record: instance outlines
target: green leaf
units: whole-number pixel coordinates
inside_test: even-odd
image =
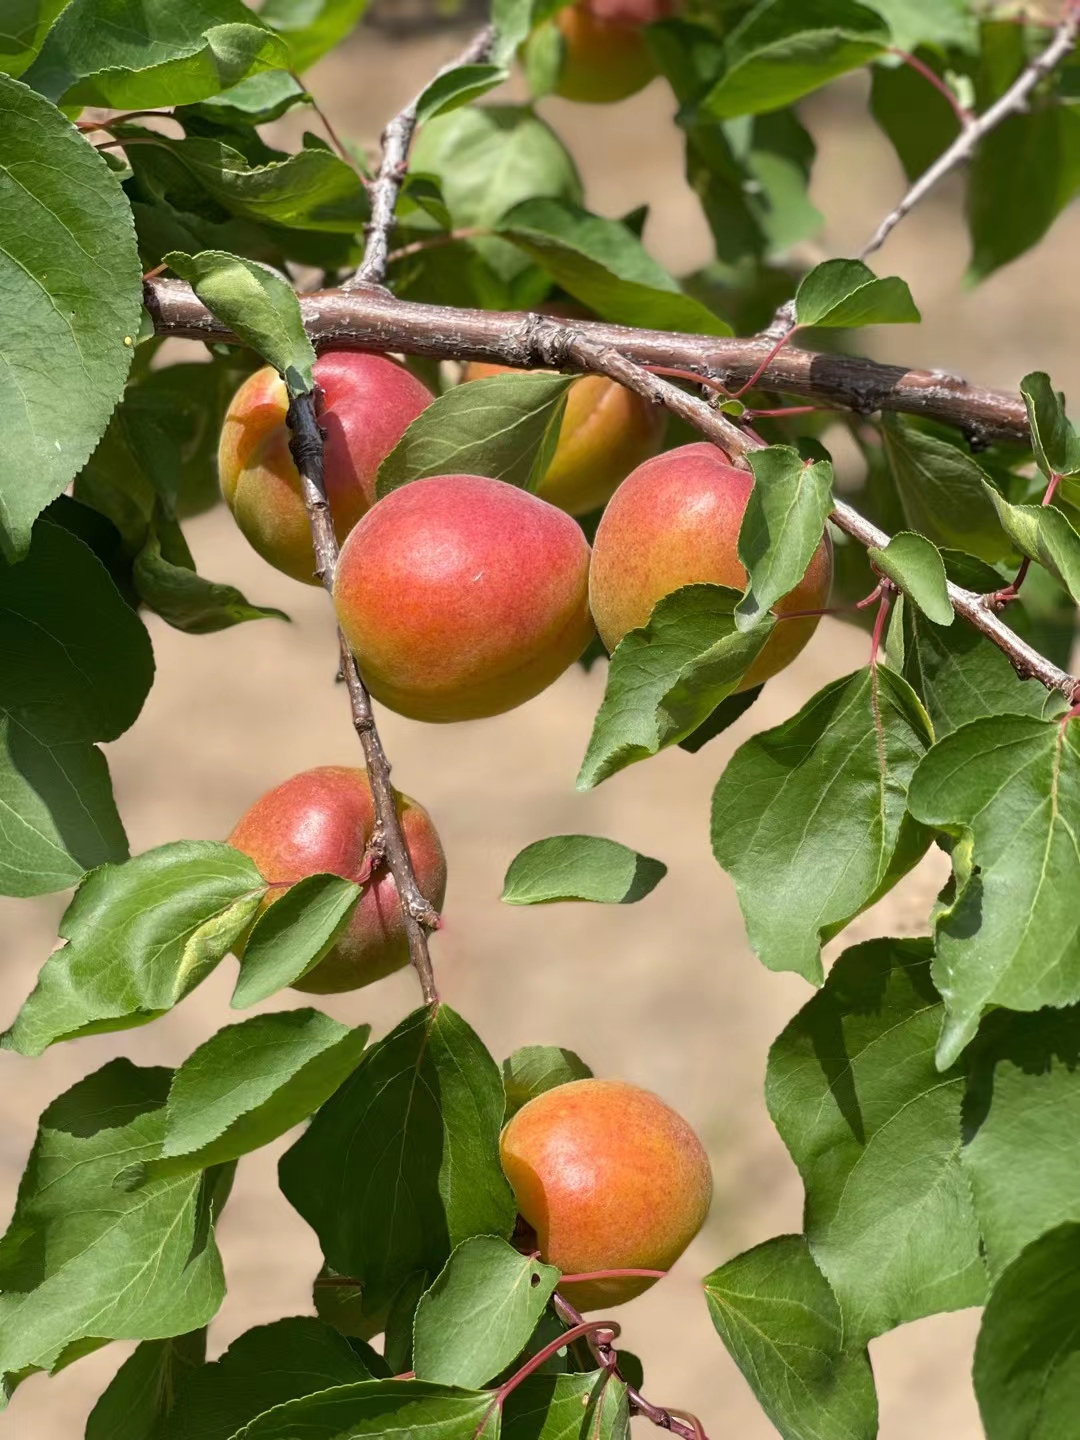
[[[704,112],[719,120],[779,109],[843,74],[878,57],[890,43],[889,30],[878,14],[853,0],[762,0],[728,36],[726,44],[727,68],[702,102]]]
[[[767,614],[753,630],[742,634],[735,626],[734,609],[739,593],[716,585],[692,585],[683,587],[658,601],[646,626],[630,631],[617,646],[611,658],[604,697],[577,780],[578,789],[589,789],[630,764],[648,757],[691,734],[737,686],[765,644],[776,620]]]
[[[737,629],[749,630],[801,581],[822,539],[828,515],[832,508],[832,467],[829,462],[805,463],[794,447],[778,445],[749,453],[754,482],[739,531],[738,555],[748,574],[747,589],[734,611]]]
[[[95,1405],[87,1421],[85,1440],[159,1440],[162,1426],[173,1411],[177,1394],[192,1373],[197,1373],[205,1363],[206,1339],[205,1328],[176,1337],[142,1342],[120,1368]]]
[[[162,1339],[200,1328],[215,1314],[224,1295],[224,1281],[212,1224],[228,1192],[229,1172],[167,1179],[127,1195],[113,1184],[118,1171],[156,1155],[164,1132],[166,1095],[172,1072],[162,1068],[140,1069],[119,1058],[78,1083],[50,1104],[41,1117],[37,1138],[21,1182],[12,1224],[0,1245],[0,1373],[12,1376],[29,1366],[50,1370],[68,1347],[82,1340]]]
[[[938,918],[934,978],[946,1001],[947,1015],[939,1049],[939,1064],[948,1066],[974,1035],[985,1005],[1003,1005],[1020,1011],[1080,1001],[1080,917],[1069,897],[1080,883],[1080,860],[1074,836],[1080,805],[1080,736],[1075,725],[1016,715],[1001,715],[974,720],[937,743],[918,767],[910,789],[909,806],[915,818],[954,837],[952,849],[955,890]]]
[[[867,0],[869,7],[880,14],[891,30],[893,45],[912,53],[920,44],[975,50],[978,43],[978,25],[967,0]]]
[[[609,904],[632,904],[652,892],[667,872],[666,865],[608,838],[585,835],[560,835],[533,842],[517,855],[508,869],[501,898],[508,904],[527,905],[564,900],[583,900]]]
[[[1042,239],[1060,212],[1080,190],[1080,106],[1039,103],[1029,113],[1011,115],[980,141],[968,178],[967,205],[972,251],[967,279],[974,284],[1024,253]]]
[[[34,518],[69,485],[103,434],[123,390],[138,333],[141,302],[140,266],[129,204],[105,161],[56,108],[17,81],[0,76],[0,285],[4,294],[4,363],[0,397],[0,553],[12,561],[25,555]]]
[[[447,113],[482,96],[508,79],[510,73],[503,65],[483,63],[457,66],[436,77],[425,88],[417,101],[417,124],[421,125],[439,115]]]
[[[380,1357],[360,1342],[353,1343],[313,1316],[292,1316],[248,1330],[236,1339],[219,1359],[196,1372],[180,1392],[168,1425],[156,1440],[229,1440],[251,1421],[272,1408],[299,1397],[339,1386],[384,1377],[385,1370]]]
[[[987,483],[985,489],[996,510],[1003,529],[1020,552],[1046,569],[1066,588],[1074,600],[1080,601],[1080,536],[1061,510],[1052,505],[1011,504]]]
[[[36,524],[28,557],[19,565],[0,562],[0,709],[42,744],[115,739],[135,722],[153,680],[153,657],[146,629],[120,595],[103,565],[83,541],[46,518]]]
[[[492,47],[493,58],[500,63],[507,63],[512,59],[518,48],[527,37],[533,24],[534,0],[491,0],[491,20],[497,33]]]
[[[928,618],[939,626],[950,626],[955,614],[949,594],[944,562],[936,546],[922,535],[908,531],[898,531],[884,549],[870,548],[868,554],[875,567],[909,597]]]
[[[250,859],[226,845],[209,842],[179,841],[153,849],[122,864],[106,864],[88,875],[63,916],[59,935],[70,943],[52,953],[43,966],[34,989],[3,1039],[4,1047],[35,1056],[60,1039],[143,1024],[168,1010],[205,978],[248,926],[267,887]]]
[[[418,1379],[476,1390],[496,1376],[521,1353],[543,1314],[559,1280],[560,1270],[514,1250],[507,1242],[492,1236],[475,1236],[457,1247],[417,1307],[414,1323],[413,1368]]]
[[[489,1392],[472,1393],[413,1380],[382,1380],[343,1385],[279,1405],[250,1423],[234,1440],[298,1440],[358,1440],[362,1436],[399,1437],[405,1440],[421,1435],[427,1440],[473,1440],[482,1432],[484,1440],[500,1440],[500,1415]]]
[[[906,283],[898,277],[878,278],[862,261],[835,259],[819,264],[806,274],[799,285],[795,300],[796,321],[801,326],[840,328],[887,323],[917,323],[922,319]]]
[[[969,625],[937,626],[912,606],[902,606],[900,619],[905,631],[903,675],[918,693],[929,715],[938,740],[970,721],[986,715],[1007,713],[1044,716],[1049,696],[1041,683],[1034,679],[1021,681],[1003,652]]]
[[[823,988],[787,1026],[770,1053],[766,1092],[770,1113],[801,1174],[806,1190],[805,1229],[812,1253],[839,1302],[845,1344],[850,1348],[920,1316],[982,1303],[985,1287],[976,1217],[960,1158],[961,1111],[966,1083],[960,1070],[939,1074],[933,1056],[943,1008],[930,977],[931,943],[921,940],[873,940],[849,950],[836,962]]]
[[[269,124],[297,105],[310,103],[311,98],[300,83],[288,71],[272,70],[253,74],[224,93],[207,99],[189,107],[180,107],[177,117],[183,123],[195,118],[228,128]],[[263,5],[259,19],[267,20],[268,5]]]
[[[457,386],[440,395],[415,419],[379,468],[376,489],[379,499],[408,482],[436,475],[473,474],[488,476],[533,491],[542,479],[558,439],[568,389],[574,382],[574,376],[521,373],[478,379]]]
[[[1080,1307],[1080,1224],[1072,1223],[1060,1226],[1030,1245],[1002,1276],[988,1300],[976,1346],[973,1375],[975,1391],[987,1440],[1061,1440],[1074,1429],[1080,1401],[1080,1332],[1076,1320]]]
[[[160,541],[152,534],[134,562],[133,582],[140,599],[152,610],[176,629],[193,634],[215,633],[246,621],[267,618],[290,619],[286,613],[275,608],[252,605],[234,586],[205,580],[192,569],[172,563],[162,556]]]
[[[23,72],[40,49],[48,31],[69,0],[32,0],[27,4],[10,7],[10,12],[0,20],[0,72],[16,77]]]
[[[1066,1220],[1080,1223],[1080,1075],[1077,1071],[1080,1011],[1075,1007],[1023,1016],[1000,1011],[989,1023],[975,1059],[975,1072],[965,1118],[973,1136],[962,1151],[963,1166],[972,1189],[989,1274],[994,1281],[1027,1245]]]
[[[247,1008],[293,983],[314,968],[326,956],[349,921],[363,890],[345,877],[318,873],[299,880],[260,914],[245,942],[238,976],[230,1003],[234,1009]]]
[[[502,217],[496,231],[542,265],[559,285],[605,320],[622,324],[684,331],[693,334],[731,335],[731,328],[700,302],[682,292],[673,277],[649,256],[638,237],[623,223],[599,217],[566,200],[534,198],[517,205]]]
[[[874,65],[872,71],[871,109],[873,117],[892,143],[909,182],[915,182],[959,135],[960,121],[948,100],[918,72],[905,62],[890,66]],[[926,49],[917,57],[937,73],[943,69],[943,61]],[[928,4],[936,7],[942,0],[927,0]],[[900,48],[913,49],[901,44]]]
[[[133,1185],[168,1175],[187,1174],[239,1158],[279,1137],[308,1118],[336,1091],[358,1065],[371,1030],[366,1024],[352,1030],[314,1009],[300,1009],[257,1016],[220,1030],[190,1055],[175,1073],[169,1093],[166,1128],[160,1156],[126,1180]]]
[[[1080,436],[1066,417],[1064,393],[1054,391],[1049,376],[1044,372],[1032,372],[1021,381],[1020,390],[1026,405],[1035,456],[1040,468],[1048,480],[1052,474],[1066,476],[1080,474]]]
[[[291,397],[314,390],[312,367],[316,356],[305,331],[296,293],[284,280],[260,265],[220,251],[204,251],[194,256],[171,251],[165,260],[183,279],[187,279],[205,305],[282,375]]]
[[[24,897],[50,893],[77,884],[85,871],[108,861],[122,862],[128,855],[126,835],[114,802],[106,759],[96,747],[80,741],[44,743],[12,717],[0,717],[0,894]]]
[[[992,500],[985,488],[986,477],[980,466],[958,446],[916,428],[915,424],[891,413],[883,418],[883,432],[886,453],[908,526],[940,546],[962,550],[992,564],[1011,554],[1011,545],[1003,530]]]
[[[214,96],[252,74],[269,69],[289,68],[287,47],[239,0],[186,0],[179,8],[169,0],[71,0],[50,30],[38,56],[25,74],[26,82],[56,103],[110,107],[121,110],[187,104]]]
[[[877,1433],[877,1399],[867,1350],[844,1351],[840,1309],[829,1285],[814,1262],[804,1235],[783,1235],[751,1249],[711,1273],[703,1282],[710,1313],[718,1333],[783,1440],[873,1440]]]
[[[323,55],[334,48],[359,24],[367,8],[368,0],[267,0],[260,10],[260,18],[283,36],[288,46],[290,67],[297,71],[304,71]]]
[[[630,1432],[626,1386],[606,1371],[551,1375],[541,1373],[528,1377],[507,1398],[502,1419],[502,1440],[629,1440]],[[620,1365],[630,1357],[620,1348]]]
[[[526,1046],[517,1050],[504,1061],[502,1070],[506,1104],[504,1120],[508,1120],[526,1103],[537,1096],[560,1085],[591,1077],[593,1072],[575,1053],[561,1047],[547,1046]]]
[[[416,1271],[438,1272],[456,1245],[475,1234],[509,1235],[514,1219],[514,1201],[499,1164],[498,1145],[504,1102],[499,1069],[472,1030],[444,1003],[435,1010],[417,1010],[368,1051],[356,1072],[316,1116],[308,1130],[282,1159],[279,1173],[282,1192],[318,1234],[327,1262],[337,1273],[356,1277],[362,1284],[366,1314],[384,1313],[399,1285]]]
[[[819,946],[887,891],[918,861],[931,838],[906,819],[906,792],[915,767],[934,738],[925,711],[905,680],[881,665],[832,682],[811,699],[796,716],[776,728],[753,736],[735,753],[715,788],[712,806],[712,844],[717,861],[734,879],[751,946],[768,969],[794,971],[816,985],[823,980]]]

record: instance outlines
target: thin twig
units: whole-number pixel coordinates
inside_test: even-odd
[[[557,1291],[552,1299],[557,1313],[570,1327],[563,1339],[583,1334],[598,1365],[616,1376],[626,1385],[628,1402],[632,1414],[640,1414],[657,1426],[680,1436],[685,1440],[708,1440],[698,1420],[685,1412],[666,1409],[646,1400],[636,1388],[626,1382],[618,1367],[618,1353],[613,1342],[618,1335],[618,1328],[611,1322],[607,1322],[613,1333],[611,1339],[605,1339],[602,1326],[599,1334],[594,1330],[583,1330],[584,1322],[581,1313]]]
[[[980,140],[1010,115],[1024,109],[1028,97],[1037,84],[1052,72],[1071,51],[1080,32],[1080,5],[1071,0],[1047,48],[1027,66],[1011,87],[992,105],[963,129],[957,138],[911,187],[896,207],[886,216],[872,236],[859,252],[858,258],[865,260],[879,249],[896,225],[951,171],[972,156]]]
[[[357,174],[364,186],[368,187],[371,183],[370,177],[365,174],[361,166],[338,135],[328,116],[324,111],[313,94],[308,89],[303,79],[296,71],[290,70],[289,75],[307,96],[307,103],[321,122],[338,154]]]
[[[417,109],[422,90],[389,122],[382,134],[382,158],[378,173],[369,190],[371,202],[371,219],[366,228],[365,252],[359,268],[345,283],[343,288],[347,291],[363,286],[383,286],[385,279],[397,201],[407,172],[408,158],[417,122]],[[459,56],[441,69],[434,79],[462,65],[482,63],[490,53],[496,37],[495,27],[488,25],[483,28]]]
[[[428,250],[467,240],[493,234],[489,228],[476,226],[443,232],[420,239],[405,245],[389,253],[387,257],[387,266]]]
[[[559,350],[559,337],[575,334],[603,348],[612,348],[639,365],[678,369],[733,391],[753,375],[777,338],[703,336],[626,327],[601,322],[424,304],[400,299],[379,287],[352,290],[328,289],[299,296],[305,328],[317,349],[349,349],[490,362],[527,370],[544,364],[541,353]],[[767,364],[759,387],[774,393],[823,400],[865,416],[879,410],[909,413],[954,426],[978,444],[1000,439],[1028,442],[1027,412],[1021,397],[972,385],[957,375],[879,363],[865,358],[786,346]],[[185,281],[158,278],[144,287],[144,300],[159,334],[239,345],[237,337],[205,308]]]
[[[338,631],[342,672],[349,694],[353,723],[363,749],[376,815],[372,852],[380,851],[395,881],[412,963],[417,972],[426,1004],[438,1003],[438,993],[428,947],[428,933],[439,925],[439,915],[419,890],[404,835],[391,780],[391,769],[376,726],[371,701],[343,635]],[[299,475],[313,540],[317,575],[327,592],[332,595],[338,547],[324,481],[323,460],[324,438],[317,419],[317,393],[310,393],[291,400],[287,416],[290,450]]]

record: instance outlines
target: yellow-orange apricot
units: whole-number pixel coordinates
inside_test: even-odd
[[[501,1164],[515,1192],[520,1215],[535,1230],[542,1259],[571,1276],[622,1269],[668,1270],[702,1227],[711,1201],[712,1183],[708,1157],[690,1125],[654,1094],[623,1081],[586,1079],[553,1088],[530,1101],[507,1123],[501,1138]],[[590,1310],[625,1303],[656,1282],[648,1277],[614,1277],[578,1281],[559,1288],[579,1309]]]
[[[288,401],[284,383],[270,366],[251,374],[234,396],[225,417],[218,452],[219,474],[223,495],[245,537],[264,559],[296,580],[317,584],[313,548],[298,475],[288,448],[289,434],[285,422]],[[383,357],[350,351],[326,352],[315,361],[314,378],[324,393],[318,421],[325,432],[325,484],[339,544],[375,500],[375,477],[381,462],[433,397],[425,385],[403,367]]]
[[[503,481],[470,475],[447,475],[414,481],[380,500],[355,527],[342,549],[336,572],[334,599],[339,623],[372,694],[393,710],[420,720],[449,721],[489,716],[512,708],[542,691],[580,655],[593,633],[587,602],[589,547],[577,523],[557,508]]]
[[[674,8],[673,0],[578,0],[556,13],[555,22],[562,36],[563,58],[556,89],[558,94],[570,100],[589,103],[609,103],[623,99],[642,89],[658,73],[641,27],[670,15]]]
[[[268,882],[275,886],[264,905],[282,898],[290,884],[316,873],[332,873],[365,885],[364,890],[341,936],[320,963],[293,985],[298,991],[332,993],[359,988],[407,965],[409,952],[395,881],[384,863],[371,872],[366,853],[375,823],[374,801],[364,769],[327,765],[300,773],[266,793],[242,816],[227,842],[248,855]],[[426,810],[408,797],[397,794],[397,804],[406,843],[420,891],[437,910],[443,904],[447,866],[438,836]]]
[[[696,443],[668,451],[644,463],[623,482],[607,506],[596,532],[590,576],[590,602],[596,626],[606,647],[612,651],[629,630],[645,625],[657,600],[677,589],[691,583],[711,583],[743,590],[747,577],[737,553],[739,531],[754,479],[750,472],[734,467],[724,453],[709,443]],[[757,686],[788,665],[809,641],[820,619],[815,614],[779,623],[738,687],[741,691]],[[773,607],[774,614],[819,610],[827,605],[832,581],[832,547],[825,534],[802,581]]]

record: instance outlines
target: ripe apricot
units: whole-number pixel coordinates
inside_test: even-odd
[[[641,27],[670,15],[674,8],[673,0],[578,0],[555,14],[555,21],[563,40],[563,58],[556,90],[558,94],[570,100],[589,103],[609,103],[623,99],[642,89],[658,73]]]
[[[295,989],[315,993],[334,993],[364,986],[404,966],[410,957],[395,881],[384,863],[371,873],[365,856],[375,823],[375,806],[365,770],[339,766],[324,766],[300,773],[266,793],[242,816],[227,842],[249,856],[267,881],[282,888],[270,892],[266,905],[282,897],[288,885],[316,873],[332,873],[365,885],[364,890],[341,936],[316,967],[293,984]],[[404,835],[420,891],[437,910],[444,901],[446,864],[439,838],[426,809],[395,791]]]
[[[583,376],[570,386],[555,453],[535,493],[571,515],[583,515],[604,505],[624,478],[638,465],[656,453],[663,435],[665,420],[663,411],[605,376]],[[465,381],[511,372],[508,367],[476,362],[466,367]]]
[[[265,560],[291,577],[307,583],[317,583],[313,548],[298,475],[288,448],[289,434],[285,422],[288,401],[284,383],[270,366],[251,374],[233,397],[225,417],[218,452],[219,474],[223,495],[246,539]],[[375,483],[378,466],[433,397],[428,389],[406,369],[385,357],[350,351],[327,352],[316,359],[313,376],[324,393],[319,419],[325,434],[325,484],[339,544],[375,500]]]
[[[414,481],[380,500],[353,529],[339,557],[333,596],[339,623],[371,692],[391,709],[420,720],[449,721],[495,715],[524,702],[545,688],[580,655],[593,633],[587,602],[589,547],[577,523],[555,507],[503,481],[468,475],[448,475]]]
[[[590,603],[597,628],[606,647],[612,651],[629,630],[645,625],[657,600],[684,585],[706,582],[743,590],[747,577],[737,552],[739,530],[753,483],[752,473],[735,467],[719,449],[708,443],[696,443],[668,451],[638,467],[620,486],[606,508],[595,537],[590,577]],[[757,686],[791,663],[812,636],[820,617],[813,615],[779,623],[738,687],[742,691]],[[776,614],[826,607],[832,582],[832,542],[824,535],[801,582],[772,608]]]
[[[505,1126],[501,1140],[501,1161],[516,1197],[521,1216],[536,1232],[542,1259],[568,1275],[637,1268],[668,1270],[699,1231],[711,1205],[712,1183],[708,1157],[691,1127],[655,1094],[623,1081],[586,1079],[559,1086],[532,1099]],[[620,1304],[642,1293],[655,1281],[646,1277],[621,1277],[582,1281],[559,1287],[570,1301],[584,1311]]]

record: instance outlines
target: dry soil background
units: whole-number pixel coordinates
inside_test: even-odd
[[[676,749],[614,778],[590,796],[576,795],[572,782],[602,689],[602,674],[573,671],[538,699],[504,717],[460,726],[424,727],[388,714],[380,717],[398,784],[431,808],[451,859],[445,930],[434,949],[444,997],[467,1016],[497,1057],[526,1042],[557,1042],[580,1050],[599,1074],[624,1076],[657,1090],[694,1122],[713,1155],[717,1200],[707,1228],[669,1279],[621,1314],[626,1344],[644,1357],[652,1398],[697,1411],[714,1439],[765,1440],[774,1433],[711,1329],[695,1277],[749,1245],[800,1225],[800,1183],[765,1114],[760,1090],[768,1044],[810,992],[799,979],[766,973],[749,954],[732,886],[711,860],[706,834],[710,788],[732,750],[753,729],[780,722],[825,681],[866,661],[863,634],[825,621],[814,643],[738,726],[693,758]],[[185,637],[150,617],[159,677],[137,726],[108,752],[133,851],[183,836],[221,838],[257,794],[302,768],[358,760],[342,694],[334,688],[331,622],[322,594],[296,585],[261,564],[220,511],[189,526],[199,568],[293,614],[291,627],[269,621],[206,638]],[[899,327],[873,337],[879,356],[957,369],[981,381],[1010,387],[1037,364],[1073,393],[1080,391],[1080,360],[1068,337],[1080,320],[1080,288],[1074,258],[1080,223],[1074,210],[1036,253],[971,294],[959,289],[966,249],[954,191],[933,200],[901,228],[880,262],[907,277],[927,319],[921,329]],[[708,258],[708,235],[684,180],[669,96],[659,84],[623,106],[590,109],[551,101],[543,109],[577,155],[592,208],[612,216],[649,202],[648,244],[676,272]],[[320,1262],[313,1236],[274,1189],[274,1167],[284,1144],[243,1162],[220,1232],[230,1292],[210,1332],[215,1354],[248,1326],[310,1309],[310,1281]],[[9,1213],[40,1109],[80,1076],[121,1052],[141,1063],[174,1063],[230,1019],[231,961],[191,998],[152,1028],[58,1046],[36,1062],[0,1054],[0,1222]],[[874,1344],[885,1440],[974,1440],[980,1433],[967,1375],[977,1316],[970,1312],[915,1324]],[[671,874],[654,894],[633,909],[563,906],[529,911],[499,905],[505,864],[530,839],[567,830],[604,832],[667,861]],[[829,220],[821,243],[829,254],[849,254],[900,192],[901,174],[888,148],[864,119],[857,83],[808,109],[821,146],[813,193]],[[364,34],[312,72],[311,85],[346,135],[373,144],[382,123],[461,42],[448,34],[407,45]],[[17,1392],[0,1431],[34,1440],[74,1440],[94,1399],[130,1347],[111,1346],[52,1379],[34,1378]],[[13,1013],[53,943],[62,896],[31,902],[0,901],[3,1021]],[[920,930],[940,872],[924,865],[844,938]],[[381,1033],[418,1001],[410,973],[329,1005],[341,1019],[370,1020]]]

